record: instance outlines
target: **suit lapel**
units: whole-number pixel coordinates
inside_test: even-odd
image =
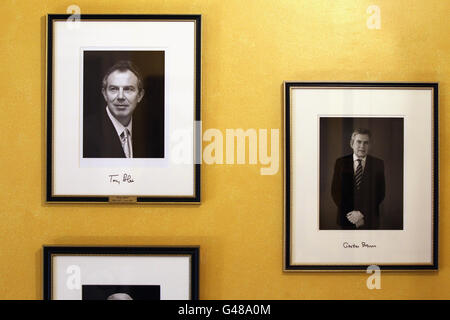
[[[113,124],[109,118],[107,113],[105,109],[103,119],[103,125],[102,129],[106,146],[105,147],[108,151],[109,157],[125,157],[125,153],[124,153],[120,139],[117,134],[117,132]]]
[[[344,169],[345,173],[350,174],[353,176],[354,174],[353,161],[353,157],[352,155],[348,157],[345,162],[345,167]]]

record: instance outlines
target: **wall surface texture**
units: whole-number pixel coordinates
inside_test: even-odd
[[[450,203],[449,151],[450,123],[450,45],[448,17],[450,0],[357,0],[314,1],[306,0],[190,0],[138,0],[127,2],[120,0],[1,0],[2,27],[0,49],[2,133],[0,144],[2,150],[0,192],[0,299],[42,299],[42,245],[201,245],[200,294],[201,299],[450,299],[450,220],[448,212]],[[282,165],[276,175],[260,175],[260,165],[203,164],[202,169],[202,202],[200,206],[178,205],[47,205],[44,201],[45,177],[45,14],[64,13],[71,4],[77,4],[84,13],[203,14],[202,108],[203,130],[215,128],[224,133],[227,128],[282,129],[283,80],[316,81],[425,81],[440,82],[440,272],[382,273],[382,290],[367,290],[365,273],[282,273],[283,197]],[[369,29],[366,24],[369,14],[365,11],[373,3],[381,8],[381,30]]]

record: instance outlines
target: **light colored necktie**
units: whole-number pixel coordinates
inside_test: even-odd
[[[127,158],[131,158],[132,157],[131,150],[131,137],[128,129],[126,129],[122,132],[121,136],[122,140],[122,144],[125,155]]]
[[[357,159],[358,163],[355,175],[355,183],[356,189],[360,190],[359,189],[362,181],[363,170],[362,165],[362,161],[361,159]]]

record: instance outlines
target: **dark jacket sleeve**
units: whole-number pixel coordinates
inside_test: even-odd
[[[341,207],[342,195],[342,163],[341,159],[337,159],[335,163],[334,172],[332,182],[332,187],[331,189],[332,197],[334,201],[338,208]]]
[[[384,161],[380,159],[376,177],[377,185],[377,203],[378,205],[384,200],[385,196],[385,184],[384,165]]]

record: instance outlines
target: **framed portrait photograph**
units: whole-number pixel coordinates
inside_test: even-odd
[[[79,16],[51,14],[47,16],[47,94],[46,127],[47,179],[46,202],[154,203],[200,203],[200,162],[197,155],[201,153],[201,108],[201,15],[77,15]]]
[[[377,266],[382,270],[438,270],[438,83],[284,82],[285,99],[284,118],[285,161],[284,190],[285,199],[284,218],[284,271],[364,271],[370,266]]]
[[[44,300],[199,300],[199,247],[78,247],[44,246],[43,250],[44,272]]]

